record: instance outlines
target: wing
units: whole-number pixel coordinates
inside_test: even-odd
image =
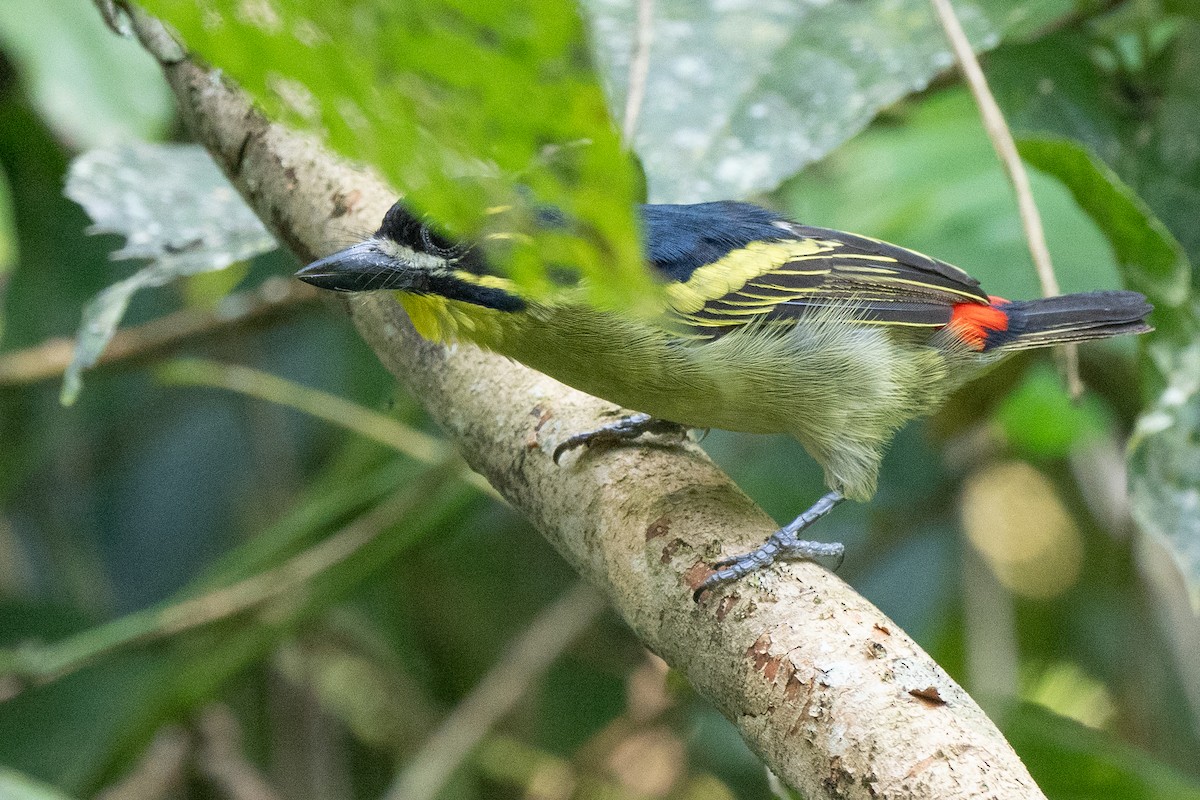
[[[939,328],[949,323],[954,304],[990,302],[976,280],[958,268],[916,252],[867,237],[776,220],[770,236],[729,249],[718,260],[693,268],[684,276],[676,265],[651,261],[657,269],[677,279],[666,288],[675,317],[684,324],[688,338],[711,340],[752,322],[788,322],[820,309],[842,307],[851,320],[865,324]]]

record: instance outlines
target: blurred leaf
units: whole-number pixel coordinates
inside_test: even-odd
[[[1076,446],[1103,435],[1111,427],[1109,417],[1097,398],[1090,395],[1077,405],[1065,389],[1062,380],[1052,368],[1043,363],[1028,372],[1021,384],[1005,398],[997,411],[996,418],[1003,428],[1007,441],[1020,452],[1029,456],[1045,459],[1066,457]]]
[[[1200,5],[1193,0],[1162,0],[1162,7],[1164,12],[1188,17],[1200,21]]]
[[[111,255],[115,259],[150,259],[151,264],[101,292],[85,308],[73,359],[64,377],[61,400],[67,406],[75,401],[82,386],[81,372],[94,364],[115,332],[136,290],[163,285],[179,277],[221,269],[277,247],[273,238],[200,146],[134,143],[86,152],[71,163],[65,193],[85,208],[95,223],[91,232],[125,235],[126,245]]]
[[[1039,786],[1050,800],[1092,800],[1097,797],[1109,800],[1200,800],[1200,784],[1145,753],[1118,742],[1105,734],[1031,704],[1020,704],[997,718],[999,725]]]
[[[782,3],[696,3],[685,0],[656,2],[649,71],[635,144],[649,178],[650,196],[654,202],[691,202],[742,197],[771,190],[863,129],[880,109],[922,88],[954,63],[947,42],[927,0],[799,1]],[[954,4],[973,43],[982,50],[994,47],[1007,32],[1035,29],[1074,9],[1070,0],[960,0]],[[615,108],[624,106],[637,16],[635,0],[586,0]]]
[[[1189,297],[1191,266],[1182,246],[1141,200],[1113,172],[1074,143],[1065,140],[1025,139],[1018,145],[1024,159],[1060,178],[1110,241],[1130,285],[1146,293],[1158,306],[1153,318],[1168,325],[1152,342],[1149,351],[1167,386],[1152,406],[1139,420],[1131,456],[1131,480],[1134,515],[1143,531],[1160,539],[1174,557],[1190,589],[1193,606],[1200,611],[1200,516],[1197,512],[1197,499],[1200,495],[1200,343],[1195,309],[1185,304]]]
[[[1182,244],[1191,259],[1194,270],[1200,267],[1200,226],[1195,223],[1200,217],[1200,24],[1188,23],[1181,26],[1168,52],[1171,58],[1162,70],[1167,73],[1160,83],[1161,98],[1147,99],[1147,104],[1156,112],[1148,125],[1137,130],[1128,146],[1137,158],[1126,170],[1118,169]]]
[[[1018,149],[1023,159],[1042,171],[1055,176],[1071,191],[1073,197],[1108,238],[1129,286],[1145,294],[1158,304],[1178,307],[1188,297],[1191,279],[1190,263],[1181,245],[1145,204],[1113,171],[1075,142],[1064,139],[1023,137],[1018,141]]]
[[[0,167],[0,344],[4,340],[6,290],[10,273],[17,259],[17,243],[12,199],[7,180],[2,167]]]
[[[181,290],[187,307],[216,310],[223,299],[227,297],[250,273],[250,262],[246,260],[237,262],[224,269],[198,273],[187,276],[182,285]]]
[[[1186,583],[1193,609],[1200,614],[1200,339],[1193,334],[1192,341],[1182,346],[1160,341],[1151,344],[1151,354],[1167,386],[1139,419],[1130,447],[1130,477],[1133,514],[1142,532],[1158,539],[1172,556]]]
[[[1110,166],[1180,242],[1195,268],[1200,261],[1200,227],[1194,223],[1200,215],[1200,25],[1188,23],[1169,26],[1170,35],[1158,56],[1131,55],[1140,66],[1137,71],[1123,64],[1096,65],[1096,54],[1112,48],[1111,38],[1135,42],[1139,49],[1154,48],[1147,27],[1158,29],[1153,19],[1143,19],[1144,5],[1126,3],[1101,20],[1112,30],[1097,38],[1069,29],[1032,44],[1000,49],[989,62],[987,71],[1013,129],[1075,140]]]
[[[419,746],[435,725],[436,715],[428,700],[394,657],[383,648],[361,641],[353,629],[343,625],[335,628],[327,623],[318,633],[282,647],[275,660],[275,666],[285,678],[311,692],[325,711],[345,724],[355,737],[372,746],[394,752],[409,750]]]
[[[19,772],[0,766],[0,797],[4,800],[69,800],[69,795],[63,793],[54,787],[36,780]]]
[[[297,126],[321,132],[333,149],[376,166],[418,212],[429,214],[451,236],[480,240],[485,251],[531,293],[554,289],[550,268],[565,264],[589,280],[593,301],[604,305],[640,308],[650,295],[650,281],[644,271],[632,212],[639,186],[630,159],[623,153],[592,68],[576,6],[567,0],[515,0],[503,3],[461,0],[362,0],[352,4],[302,0],[248,5],[237,0],[214,0],[202,6],[189,0],[151,0],[144,4],[179,30],[188,44],[254,94],[271,114]]]
[[[228,555],[215,575],[194,582],[182,596],[194,598],[204,590],[216,592],[236,581],[255,582],[262,588],[287,590],[256,608],[262,613],[204,614],[219,611],[226,597],[207,610],[192,607],[188,613],[199,613],[201,624],[188,628],[178,614],[186,600],[163,604],[85,629],[56,642],[0,652],[17,674],[36,681],[95,662],[46,686],[32,687],[6,703],[0,718],[0,760],[77,790],[87,790],[125,749],[139,747],[164,720],[212,700],[230,679],[261,658],[300,625],[354,592],[370,577],[429,534],[444,531],[478,494],[446,479],[457,464],[430,469],[394,463],[350,484],[336,486]],[[365,544],[293,587],[273,584],[295,579],[296,550],[342,522],[348,510],[357,512],[382,497],[385,501],[344,525],[338,533],[388,520]],[[159,645],[129,653],[125,647],[158,639]],[[298,557],[305,559],[332,537],[316,542]],[[27,642],[29,637],[9,634],[0,641]]]
[[[47,780],[71,792],[80,792],[111,757],[115,741],[124,736],[127,726],[151,707],[160,660],[147,653],[124,653],[112,657],[86,670],[68,676],[49,685],[30,687],[0,705],[0,763],[40,780]],[[87,629],[88,622],[80,615],[45,604],[7,602],[0,606],[0,645],[17,648],[17,654],[49,637],[69,638]]]
[[[77,149],[104,146],[131,139],[155,139],[164,135],[172,119],[174,108],[171,94],[159,67],[136,42],[115,37],[104,25],[93,4],[84,0],[4,0],[0,5],[0,43],[15,62],[18,72],[26,79],[41,113],[61,137]]]

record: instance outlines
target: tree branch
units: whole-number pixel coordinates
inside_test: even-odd
[[[240,328],[269,324],[306,304],[315,303],[319,293],[307,285],[271,279],[257,289],[225,298],[216,309],[182,309],[140,325],[119,329],[92,368],[153,357],[190,342],[225,334]],[[0,386],[29,384],[60,377],[71,362],[76,344],[75,338],[54,337],[32,347],[0,354]]]
[[[580,573],[599,587],[646,645],[687,676],[736,726],[774,772],[810,798],[1042,797],[1023,765],[979,707],[901,630],[840,580],[812,562],[782,565],[719,592],[703,606],[691,602],[691,590],[707,573],[706,560],[757,545],[775,526],[696,446],[616,448],[579,454],[557,467],[549,454],[564,435],[591,428],[610,406],[504,359],[467,346],[447,348],[419,338],[393,297],[383,293],[346,303],[347,311],[382,361],[427,407],[468,461],[544,534]],[[210,151],[266,223],[303,260],[331,251],[334,228],[372,228],[396,195],[374,176],[334,158],[311,138],[267,122],[229,81],[163,43],[161,26],[135,11],[135,30],[161,58],[189,129]]]

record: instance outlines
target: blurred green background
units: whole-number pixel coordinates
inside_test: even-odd
[[[187,141],[159,71],[134,42],[117,38],[85,0],[6,0],[0,7],[0,650],[0,797],[380,797],[397,777],[429,766],[420,748],[514,645],[538,646],[546,619],[568,631],[547,672],[521,675],[521,692],[442,785],[440,797],[754,798],[780,792],[728,723],[648,654],[616,618],[579,597],[574,574],[526,523],[463,477],[412,398],[396,387],[341,314],[305,295],[246,320],[238,314],[298,265],[283,251],[137,293],[123,321],[133,352],[91,371],[74,406],[59,405],[60,380],[85,303],[136,267],[108,259],[122,239],[88,235],[89,217],[62,193],[69,161],[82,152],[130,140]],[[890,450],[874,503],[839,508],[818,533],[848,546],[840,575],[907,630],[992,713],[1049,797],[1200,798],[1200,627],[1188,599],[1197,582],[1183,540],[1146,536],[1134,524],[1195,531],[1195,513],[1168,514],[1200,474],[1194,426],[1189,445],[1146,438],[1133,477],[1153,503],[1130,506],[1124,448],[1141,412],[1168,385],[1187,385],[1187,353],[1195,353],[1194,298],[1161,291],[1155,343],[1119,341],[1083,348],[1087,396],[1072,404],[1048,353],[1018,358],[961,392],[936,418],[907,427]],[[636,147],[654,200],[754,197],[811,224],[854,230],[928,252],[969,269],[991,293],[1018,298],[1039,294],[1010,191],[924,2],[842,2],[792,8],[719,10],[662,1]],[[1130,192],[1181,268],[1200,261],[1200,15],[1188,0],[993,2],[960,7],[997,96],[1017,134],[1059,137],[1086,147]],[[1035,171],[1034,188],[1064,291],[1153,284],[1151,267],[1117,248],[1122,226],[1080,208],[1078,184]],[[564,1],[528,39],[593,50],[562,82],[560,109],[602,87],[622,118],[635,5],[596,1],[579,11]],[[772,516],[787,520],[822,491],[820,472],[794,441],[712,432],[703,445]],[[251,87],[285,64],[224,62],[222,52],[254,52],[232,22],[190,42]],[[550,161],[532,188],[586,214],[607,214],[611,198],[587,197]],[[303,412],[265,399],[273,375],[354,402],[351,411],[318,394]],[[485,32],[513,22],[465,0],[444,4]],[[480,110],[501,119],[479,135],[541,136],[523,124],[505,128],[502,91]],[[185,319],[203,323],[161,346],[138,348],[153,320],[177,331]],[[476,199],[435,184],[423,195],[429,208],[463,209]],[[191,37],[186,2],[148,3]],[[346,430],[355,424],[389,432],[395,447]],[[1177,417],[1197,422],[1195,389]],[[552,615],[574,601],[574,628]],[[609,124],[580,111],[579,130]],[[364,135],[361,158],[384,158]],[[549,58],[538,48],[517,48],[520,58]]]

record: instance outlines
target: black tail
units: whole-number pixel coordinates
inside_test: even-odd
[[[1009,319],[1009,332],[1014,337],[1000,346],[1006,349],[1028,349],[1063,343],[1105,338],[1126,334],[1139,334],[1154,330],[1144,319],[1153,309],[1144,296],[1133,291],[1099,291],[1014,302],[1001,306]]]

